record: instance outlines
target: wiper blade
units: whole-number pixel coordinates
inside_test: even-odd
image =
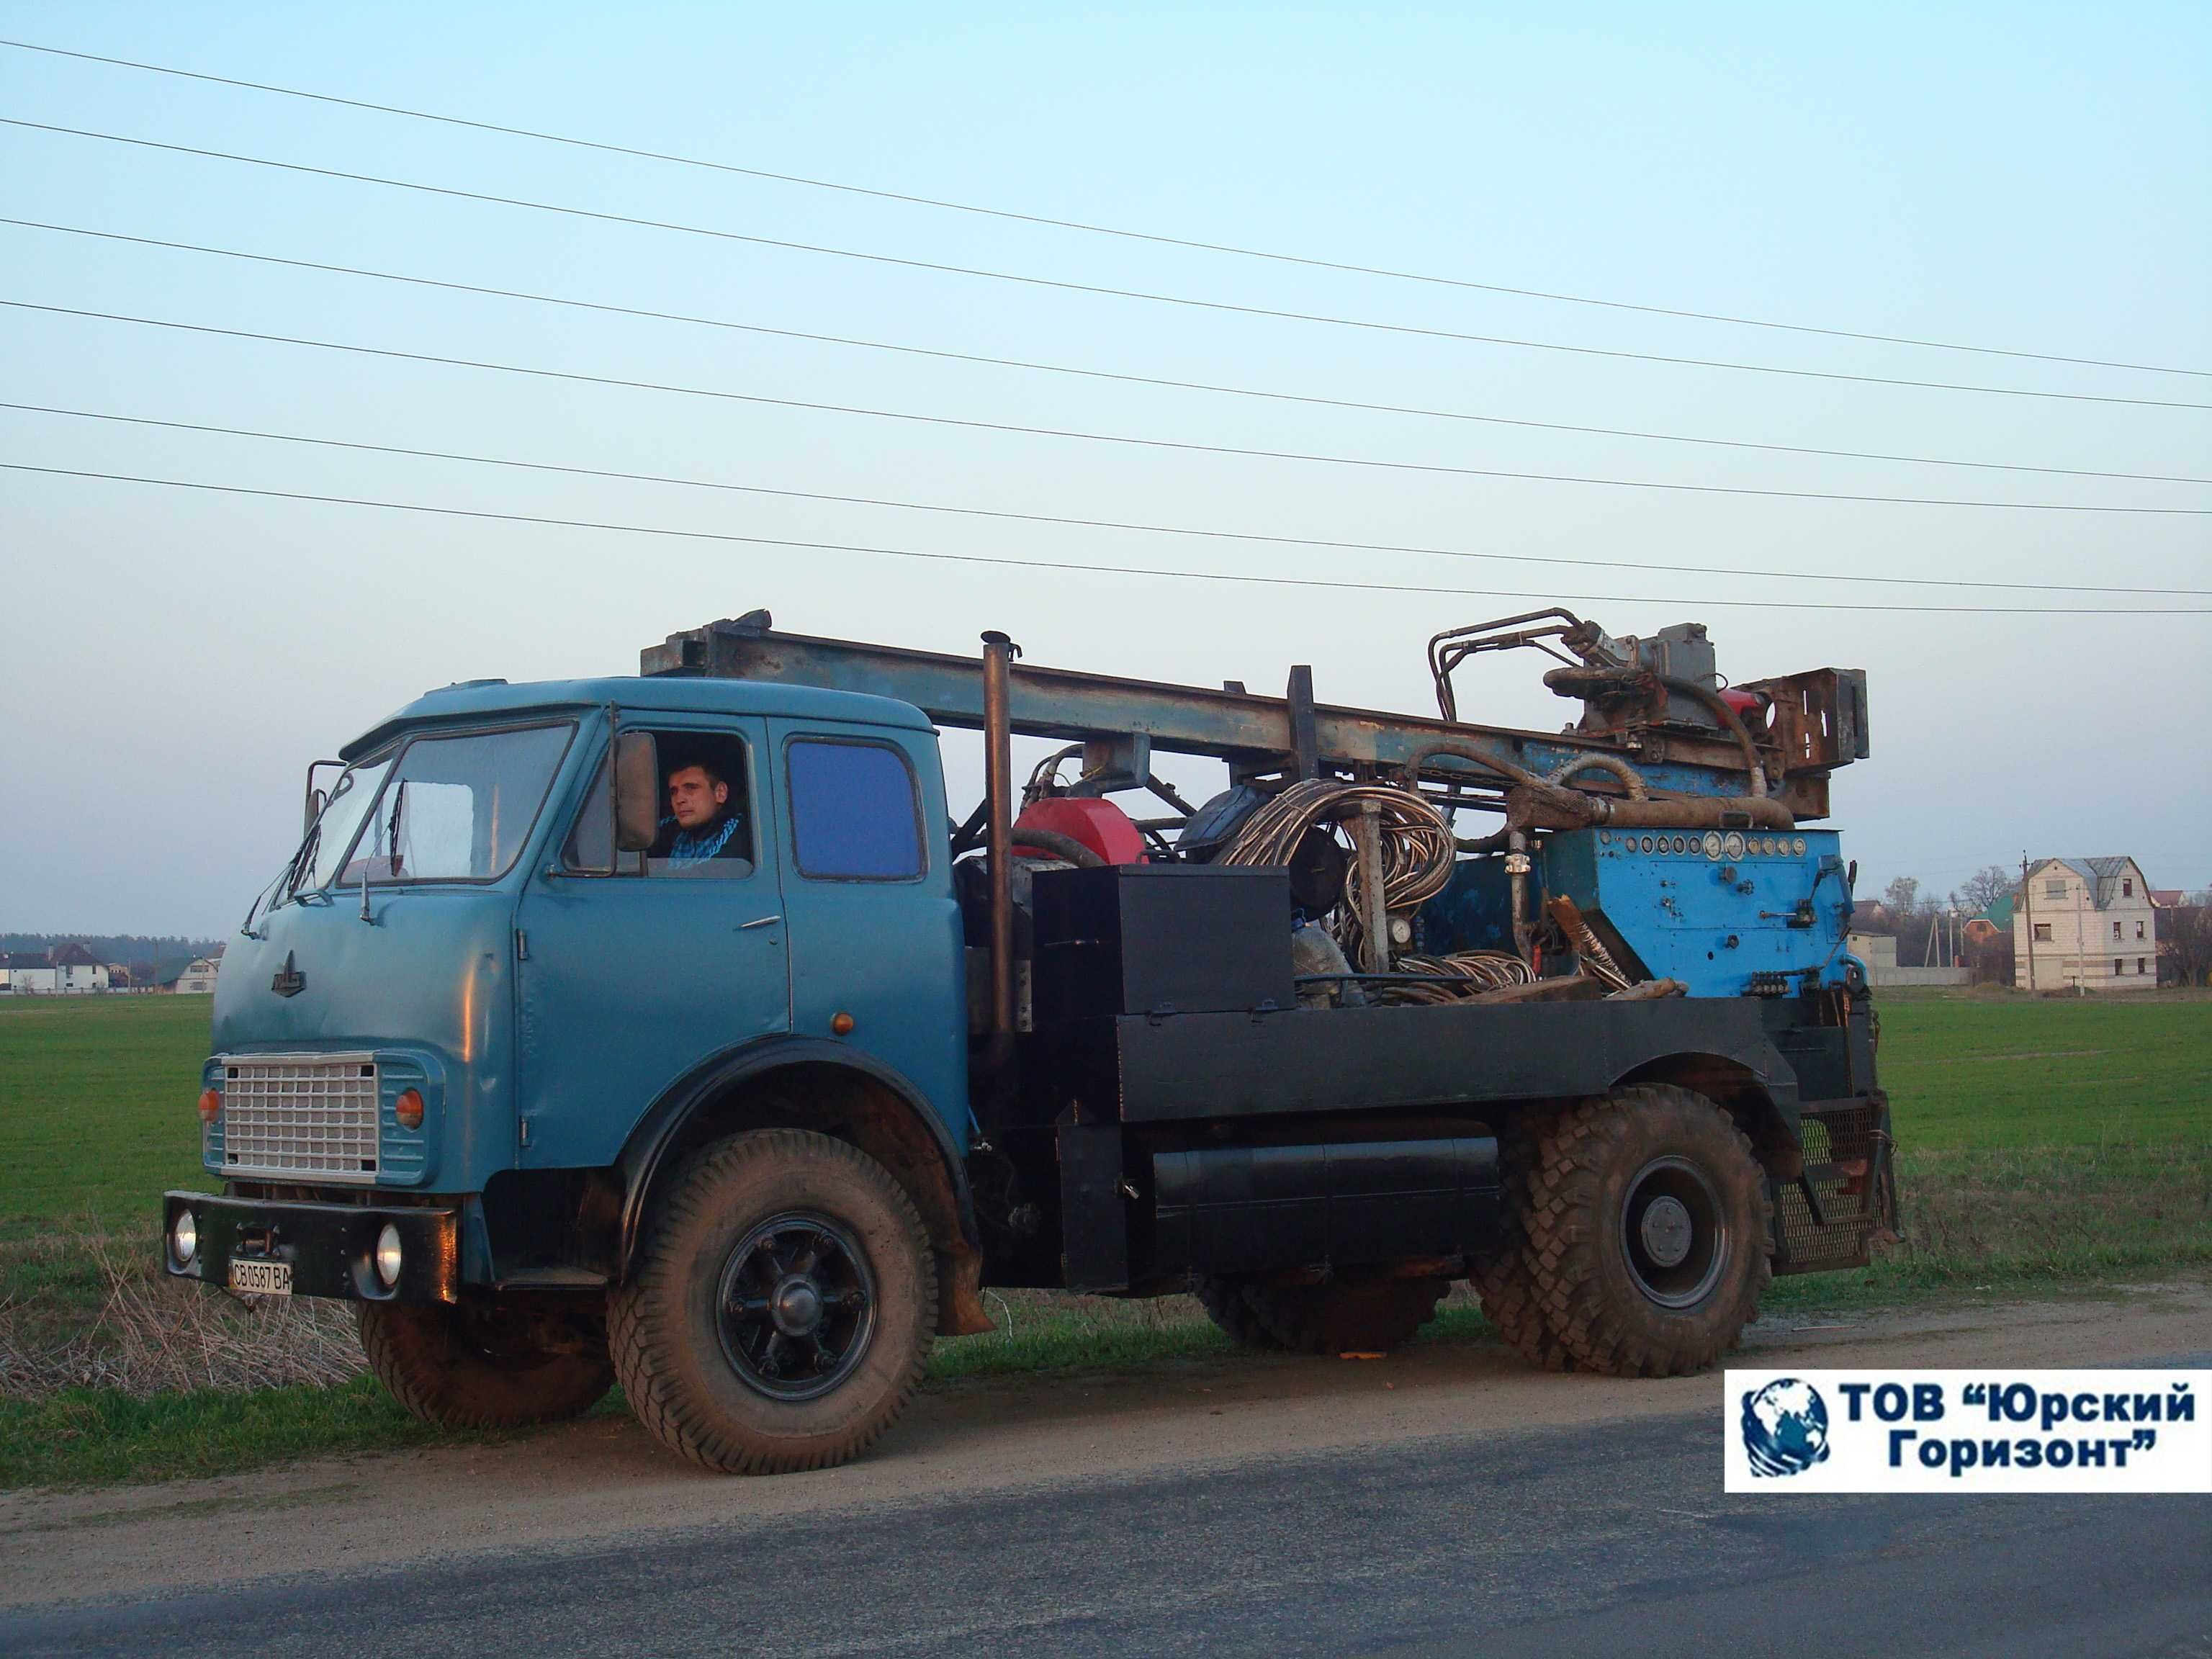
[[[300,881],[313,866],[319,844],[321,821],[319,816],[317,823],[310,828],[280,878],[283,898],[287,900],[296,896]]]

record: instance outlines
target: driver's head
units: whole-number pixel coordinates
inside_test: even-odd
[[[702,764],[688,764],[672,771],[668,781],[671,811],[679,827],[686,830],[702,829],[715,820],[729,799],[729,785],[711,769]]]

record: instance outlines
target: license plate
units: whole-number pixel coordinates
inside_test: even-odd
[[[234,1291],[265,1295],[288,1297],[292,1293],[290,1264],[280,1261],[233,1259],[228,1267],[228,1285]]]

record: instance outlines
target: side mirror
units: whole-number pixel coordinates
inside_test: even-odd
[[[659,775],[656,742],[652,732],[623,731],[617,736],[613,771],[616,848],[620,852],[642,852],[649,849],[656,838],[661,816]]]
[[[313,829],[328,802],[329,792],[316,782],[319,773],[328,768],[343,775],[344,765],[343,762],[325,760],[312,763],[307,769],[304,805],[303,835]]]

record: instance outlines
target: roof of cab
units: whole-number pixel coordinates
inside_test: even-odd
[[[647,712],[776,716],[928,730],[932,723],[921,710],[897,699],[774,682],[674,676],[619,677],[544,682],[466,681],[431,691],[392,714],[339,751],[348,763],[372,750],[403,726],[425,722],[486,719],[550,712],[573,712],[610,705]]]

